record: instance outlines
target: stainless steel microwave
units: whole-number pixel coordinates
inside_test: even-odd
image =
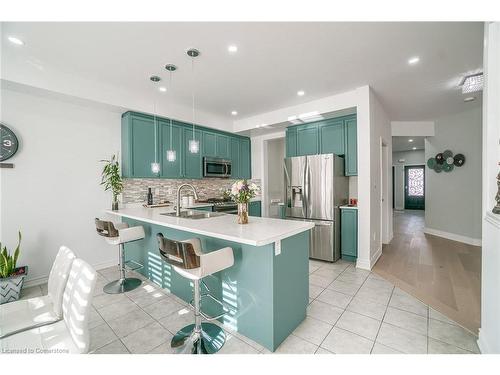
[[[208,177],[231,178],[231,160],[224,159],[220,158],[204,157],[203,160],[203,176]]]

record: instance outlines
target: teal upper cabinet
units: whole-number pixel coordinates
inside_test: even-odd
[[[202,137],[202,132],[198,130],[194,131],[191,127],[184,127],[183,130],[183,166],[183,170],[182,177],[187,178],[194,178],[192,179],[202,178],[202,161],[201,152],[199,151],[196,153],[191,153],[189,149],[189,141],[193,139],[193,134],[195,140],[198,140],[201,145]]]
[[[157,130],[152,117],[148,116],[143,116],[138,114],[126,113],[122,118],[122,173],[124,177],[139,177],[146,178],[159,177],[151,172],[151,163],[155,161],[155,150],[157,151],[155,144],[158,135],[154,136]]]
[[[210,131],[203,131],[202,146],[202,152],[203,156],[223,158],[230,158],[230,147],[229,136],[222,134],[217,133]]]
[[[238,137],[231,137],[230,142],[230,148],[231,170],[231,177],[235,179],[240,177],[240,138]]]
[[[344,121],[340,120],[332,119],[319,124],[320,154],[333,153],[337,155],[345,155],[345,130]]]
[[[296,126],[291,128],[287,128],[286,131],[286,156],[288,157],[292,157],[297,156],[297,130]]]
[[[237,177],[244,179],[251,179],[251,156],[250,143],[250,139],[246,138],[240,138],[240,151],[239,176]]]
[[[203,131],[202,142],[201,146],[202,148],[202,152],[203,156],[207,156],[214,157],[217,155],[217,144],[216,146],[217,137],[216,133],[208,131]]]
[[[302,125],[290,127],[286,129],[286,157],[331,153],[345,156],[345,176],[353,176],[357,175],[357,127],[356,114]]]
[[[200,151],[193,155],[189,150],[189,142],[193,137],[193,125],[173,120],[170,128],[170,119],[157,117],[156,124],[152,115],[133,112],[127,112],[122,115],[122,176],[128,178],[202,178],[202,157],[207,156],[228,159],[232,159],[232,178],[250,178],[251,172],[250,138],[241,136],[196,125],[194,136],[200,143]],[[159,174],[152,174],[151,169],[151,163],[155,161],[160,162],[161,170]],[[176,160],[172,162],[168,161],[166,152],[171,148],[176,151]]]
[[[216,139],[216,152],[217,150],[216,156],[221,158],[228,159],[229,159],[231,155],[230,148],[230,140],[229,136],[221,134],[217,134]]]
[[[159,146],[160,153],[161,169],[161,173],[160,177],[171,178],[182,178],[182,172],[181,154],[182,150],[182,128],[174,121],[171,126],[169,121],[160,120],[158,124],[159,126],[160,148]],[[176,160],[172,162],[167,160],[167,150],[171,149],[176,152]]]
[[[313,155],[319,153],[318,140],[319,142],[318,131],[318,124],[311,124],[297,127],[297,155]]]
[[[352,118],[345,121],[346,132],[345,139],[346,148],[345,161],[345,176],[356,176],[358,172],[357,169],[357,125],[356,118]]]

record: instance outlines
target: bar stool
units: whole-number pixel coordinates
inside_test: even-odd
[[[178,241],[167,239],[160,232],[157,236],[160,254],[163,259],[172,266],[177,273],[186,278],[193,281],[194,287],[192,307],[194,311],[195,322],[179,330],[172,339],[171,348],[178,348],[181,353],[202,354],[212,354],[221,349],[225,342],[225,334],[221,327],[212,323],[201,322],[202,318],[209,321],[218,319],[225,314],[214,317],[208,316],[201,311],[201,297],[207,296],[224,307],[224,304],[211,295],[200,295],[200,281],[205,277],[230,267],[234,264],[233,248],[227,247],[208,253],[203,253],[200,240],[196,238],[183,241]]]
[[[120,279],[110,282],[103,287],[103,291],[108,294],[117,294],[130,291],[141,285],[142,281],[137,278],[125,278],[125,268],[126,264],[125,260],[124,245],[126,243],[143,239],[146,235],[142,226],[129,227],[127,223],[120,223],[114,224],[109,221],[103,221],[96,217],[95,222],[97,233],[105,238],[106,242],[111,245],[119,245],[119,257]],[[139,266],[133,269],[141,268],[143,266],[135,262],[131,261],[132,262]]]

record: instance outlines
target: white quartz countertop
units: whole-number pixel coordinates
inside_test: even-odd
[[[314,228],[314,223],[301,221],[284,220],[272,218],[250,217],[248,224],[241,225],[237,223],[237,216],[230,214],[201,219],[192,219],[161,215],[161,213],[174,212],[171,207],[150,208],[138,207],[127,207],[118,209],[118,211],[106,210],[107,214],[128,218],[170,228],[181,230],[193,233],[222,239],[255,246],[261,246],[269,244],[308,230]]]
[[[343,206],[338,207],[341,209],[352,209],[356,210],[359,208],[356,206],[343,205]]]

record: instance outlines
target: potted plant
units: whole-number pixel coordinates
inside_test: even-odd
[[[247,180],[240,180],[235,182],[232,186],[231,191],[231,195],[238,206],[238,224],[248,224],[248,204],[252,198],[256,196],[256,195],[259,190],[258,186],[254,183],[248,184]]]
[[[4,245],[3,249],[0,241],[0,304],[15,301],[19,299],[24,280],[28,270],[28,266],[16,267],[16,266],[20,251],[21,233],[19,230],[18,237],[18,244],[12,255]]]
[[[120,175],[119,163],[117,159],[116,155],[112,155],[111,160],[101,160],[101,162],[105,163],[104,168],[103,166],[101,185],[105,186],[104,187],[105,191],[111,190],[112,194],[112,210],[118,210],[118,196],[123,190],[123,183],[122,179]]]

